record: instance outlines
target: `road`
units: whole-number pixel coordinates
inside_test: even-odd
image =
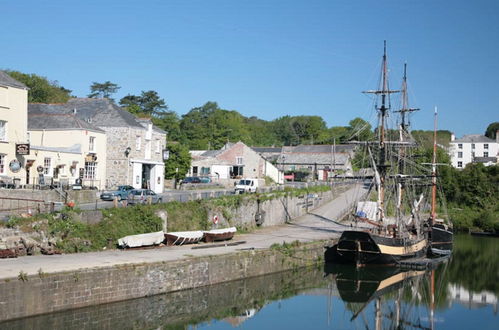
[[[347,226],[337,221],[365,190],[364,185],[355,185],[331,201],[303,216],[285,225],[260,228],[251,233],[236,235],[232,241],[245,241],[241,245],[191,249],[195,247],[209,246],[209,243],[141,250],[112,250],[97,252],[48,256],[43,255],[31,256],[25,256],[14,259],[0,259],[0,279],[13,278],[17,277],[21,271],[30,275],[37,274],[40,270],[46,273],[52,273],[64,271],[75,271],[80,269],[139,263],[149,263],[177,260],[197,256],[218,255],[243,250],[268,248],[275,243],[281,244],[285,242],[289,243],[294,241],[307,242],[337,238]]]

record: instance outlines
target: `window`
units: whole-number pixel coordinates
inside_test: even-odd
[[[475,153],[474,150],[471,154],[471,157],[474,158],[475,157]]]
[[[7,141],[7,121],[4,121],[0,120],[0,141]]]
[[[460,160],[457,164],[458,169],[459,168],[462,168],[462,163]]]
[[[161,151],[161,144],[160,140],[156,140],[156,153],[160,153]]]
[[[208,167],[201,167],[201,175],[209,175],[210,173],[210,168]]]
[[[489,156],[488,152],[484,152],[483,157],[488,157]]]
[[[475,145],[473,142],[471,145],[472,150],[473,149],[475,149]]]
[[[6,87],[0,86],[0,107],[3,108],[9,108],[8,95],[8,88]]]
[[[0,154],[0,174],[4,174],[5,172],[5,156],[4,154]]]
[[[44,159],[44,172],[42,172],[46,175],[51,175],[52,173],[51,162],[51,158],[47,158],[49,157],[45,158]]]
[[[463,148],[463,144],[461,143],[459,143],[458,146],[459,149],[462,149]]]
[[[95,179],[96,177],[97,166],[97,162],[85,162],[85,173],[84,178],[87,179]]]
[[[461,158],[463,157],[463,153],[462,152],[458,152],[458,156],[456,157]]]
[[[95,137],[91,136],[89,138],[89,151],[94,152],[95,152],[96,148],[95,150]]]
[[[138,136],[136,138],[136,150],[140,150],[141,148],[141,138],[142,137]]]
[[[489,144],[484,144],[484,149],[488,149],[487,150],[489,149]]]
[[[243,163],[243,157],[236,157],[236,164],[238,165],[242,165]]]

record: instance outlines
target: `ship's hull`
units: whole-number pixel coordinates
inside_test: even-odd
[[[431,241],[430,245],[432,254],[443,255],[450,254],[452,250],[453,246],[453,234],[452,229],[445,225],[441,224],[434,224],[431,229],[431,238],[430,236]]]
[[[372,264],[385,265],[395,265],[400,260],[424,256],[427,249],[427,240],[424,238],[411,240],[396,238],[386,237],[363,231],[346,231],[342,233],[337,245],[330,247],[331,251],[326,251],[325,257],[327,262],[334,261],[332,262],[351,263],[359,266]]]

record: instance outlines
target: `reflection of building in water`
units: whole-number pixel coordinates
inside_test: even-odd
[[[451,297],[452,301],[456,301],[470,308],[475,308],[484,307],[488,305],[493,306],[495,315],[498,311],[498,297],[494,293],[487,291],[475,292],[471,292],[467,290],[461,286],[457,285],[449,284],[448,291]]]

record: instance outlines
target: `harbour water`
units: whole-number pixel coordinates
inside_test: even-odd
[[[498,329],[499,267],[499,239],[456,234],[453,257],[433,270],[425,271],[403,271],[399,269],[382,267],[360,269],[329,265],[274,274],[185,291],[37,316],[0,323],[2,329],[216,329],[311,329]]]

